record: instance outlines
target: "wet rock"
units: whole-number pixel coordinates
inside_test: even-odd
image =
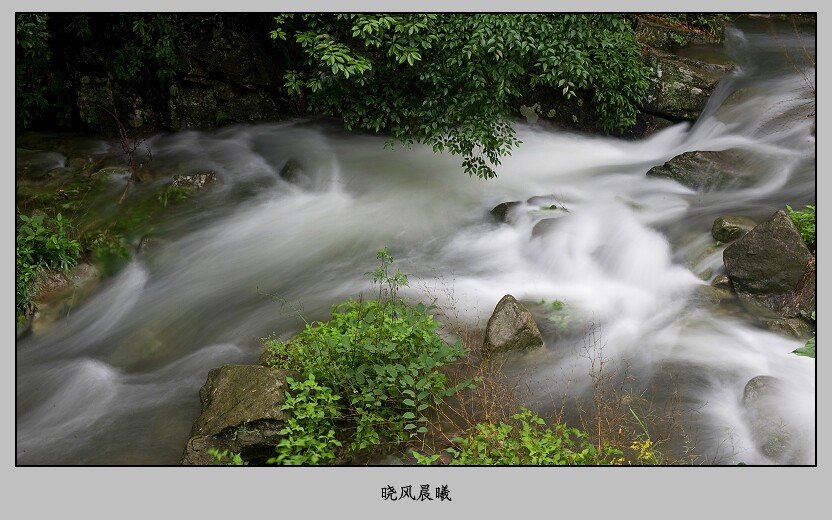
[[[280,178],[289,182],[297,182],[303,175],[303,168],[297,160],[290,158],[286,162],[279,173]]]
[[[499,204],[492,209],[490,213],[497,222],[504,223],[511,223],[511,214],[514,208],[515,208],[523,203],[519,201],[514,201],[512,202],[506,202]]]
[[[723,253],[723,261],[734,288],[743,305],[753,312],[765,309],[779,312],[795,290],[803,275],[811,256],[796,227],[785,212],[778,210],[774,215],[728,246]]]
[[[721,287],[717,287],[710,285],[703,285],[701,286],[697,286],[695,293],[696,297],[701,301],[716,305],[722,304],[727,301],[731,301],[735,299],[735,295],[731,290]]]
[[[642,108],[646,112],[675,120],[696,120],[721,79],[732,68],[721,64],[710,64],[672,54],[656,49],[651,49],[647,57],[647,62],[652,71],[645,103]]]
[[[712,235],[715,240],[725,243],[733,241],[741,237],[755,227],[757,224],[754,220],[747,217],[737,216],[721,216],[714,221],[712,228]]]
[[[213,463],[213,456],[208,453],[209,448],[240,453],[247,461],[274,455],[274,447],[281,438],[280,431],[285,424],[286,418],[285,412],[281,410],[287,378],[293,375],[290,371],[258,365],[227,365],[220,368],[212,369],[199,393],[202,411],[194,423],[182,459],[182,465],[208,465]]]
[[[675,157],[661,165],[655,166],[647,172],[647,176],[671,179],[692,189],[703,192],[743,187],[751,180],[751,175],[746,158],[743,154],[736,150],[718,151],[694,151],[686,152]]]
[[[711,283],[711,286],[722,289],[726,289],[733,292],[733,286],[731,282],[730,277],[724,274],[720,274],[715,277]]]
[[[199,189],[215,182],[216,180],[216,173],[209,171],[201,171],[186,175],[174,175],[171,185],[176,186],[186,187]]]
[[[487,323],[483,345],[483,356],[488,357],[498,354],[507,353],[516,351],[525,352],[541,348],[544,343],[538,327],[530,311],[516,300],[512,295],[505,295],[497,305]]]
[[[766,319],[762,321],[763,325],[770,330],[783,333],[796,338],[807,340],[812,337],[813,327],[807,322],[799,318],[782,318],[778,319]]]

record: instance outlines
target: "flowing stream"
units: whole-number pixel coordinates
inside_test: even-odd
[[[557,403],[566,392],[582,396],[591,385],[589,346],[600,347],[609,367],[626,367],[635,392],[651,390],[660,404],[674,394],[689,411],[685,426],[703,459],[715,464],[815,464],[815,360],[790,354],[804,342],[757,326],[749,317],[720,312],[697,296],[697,289],[722,271],[721,248],[699,258],[694,252],[713,242],[710,225],[721,215],[747,215],[760,221],[788,204],[797,209],[815,202],[814,68],[805,58],[814,51],[814,32],[797,35],[783,24],[775,38],[766,22],[730,28],[720,49],[737,64],[723,80],[696,124],[680,123],[637,142],[586,135],[537,126],[517,125],[523,144],[499,167],[497,180],[472,179],[462,173],[459,159],[421,147],[385,149],[383,138],[345,133],[323,121],[311,120],[224,127],[212,132],[190,131],[149,137],[153,168],[167,174],[131,190],[159,190],[177,170],[214,170],[218,179],[149,242],[128,265],[54,323],[18,341],[16,361],[16,463],[26,465],[177,465],[200,406],[198,393],[210,369],[227,364],[256,362],[262,351],[259,339],[272,334],[288,338],[308,321],[326,319],[331,304],[372,289],[366,273],[376,267],[375,252],[387,245],[397,267],[410,276],[409,299],[436,299],[462,323],[483,327],[501,296],[509,293],[536,309],[547,341],[546,352],[507,369],[527,386],[526,401],[539,407]],[[647,170],[685,151],[739,149],[753,153],[753,185],[728,191],[697,193],[672,181],[646,177]],[[757,375],[776,376],[786,382],[773,407],[792,432],[791,454],[774,462],[757,448],[741,404],[745,383]],[[564,302],[572,328],[565,334],[536,302]],[[493,221],[489,210],[506,201],[523,201],[508,224]],[[290,158],[299,166],[293,183],[278,175]],[[113,141],[88,139],[89,150],[118,149]],[[553,203],[569,211],[541,209]]]

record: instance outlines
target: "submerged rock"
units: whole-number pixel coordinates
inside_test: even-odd
[[[742,402],[753,438],[759,450],[766,456],[780,464],[790,464],[790,455],[795,447],[794,444],[795,436],[791,426],[785,418],[778,412],[776,400],[781,391],[782,383],[778,378],[762,375],[750,379],[744,388]]]

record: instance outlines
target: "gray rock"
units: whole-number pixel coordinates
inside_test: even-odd
[[[780,332],[799,339],[807,340],[812,337],[813,328],[809,323],[799,318],[781,318],[777,319],[766,319],[761,322],[764,326],[773,331]]]
[[[494,219],[498,222],[503,223],[509,223],[511,220],[511,215],[512,209],[521,204],[523,204],[517,200],[512,202],[505,202],[498,205],[493,208],[490,213]]]
[[[696,287],[695,294],[698,299],[704,302],[717,305],[721,304],[726,301],[732,301],[735,297],[734,293],[728,289],[720,287],[716,287],[711,285],[704,285]]]
[[[538,327],[530,311],[521,304],[511,295],[505,295],[497,305],[487,324],[483,346],[483,356],[488,357],[499,354],[517,351],[525,352],[541,348],[544,343]]]
[[[263,458],[274,453],[274,447],[281,438],[280,431],[285,424],[286,416],[282,408],[287,377],[298,375],[285,370],[257,365],[227,365],[210,371],[206,382],[198,393],[203,409],[193,425],[182,459],[182,465],[198,465],[211,464],[214,458],[207,451],[211,448],[241,453],[244,459]]]
[[[750,174],[746,157],[738,151],[731,150],[717,152],[711,151],[694,151],[686,152],[675,157],[661,165],[655,166],[647,172],[647,176],[672,179],[692,189],[703,192],[732,188],[742,187],[750,181]]]
[[[653,71],[643,110],[653,114],[679,120],[693,120],[697,119],[720,80],[732,68],[719,64],[710,64],[668,53],[655,49],[651,49],[647,58],[648,64]]]
[[[774,215],[728,246],[723,253],[723,261],[728,275],[737,294],[744,306],[752,311],[758,311],[763,308],[779,312],[800,281],[811,255],[794,224],[785,212],[778,210]]]
[[[216,181],[216,175],[214,172],[206,171],[201,171],[186,175],[174,175],[171,185],[194,188],[202,188]]]
[[[757,224],[754,220],[747,217],[739,216],[721,216],[714,221],[712,228],[712,235],[715,240],[725,243],[733,241],[739,238],[755,227]]]
[[[730,277],[724,274],[720,274],[715,277],[711,283],[712,286],[716,288],[730,290],[728,291],[733,291],[733,286],[731,282]]]

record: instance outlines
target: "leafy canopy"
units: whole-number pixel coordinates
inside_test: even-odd
[[[383,130],[390,135],[389,145],[396,141],[409,145],[415,142],[430,145],[436,153],[445,151],[462,156],[464,171],[482,178],[495,178],[494,167],[520,143],[508,117],[524,89],[540,85],[555,87],[565,98],[577,100],[576,91],[588,91],[597,114],[597,127],[606,132],[620,132],[636,123],[637,108],[648,88],[649,70],[640,58],[640,49],[625,17],[611,14],[407,14],[314,14],[277,16],[272,38],[296,44],[296,67],[285,73],[285,88],[313,111],[342,118],[346,129]]]

